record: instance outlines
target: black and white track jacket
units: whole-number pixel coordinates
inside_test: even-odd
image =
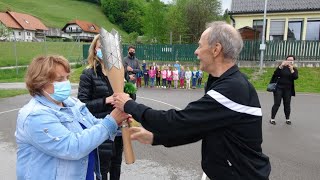
[[[173,109],[166,111],[158,110],[154,110],[142,104],[138,104],[132,100],[128,101],[125,105],[124,109],[127,113],[132,114],[135,119],[141,122],[144,128],[154,133],[154,145],[161,144],[168,147],[181,145],[202,140],[202,168],[209,178],[215,180],[267,180],[269,176],[271,169],[269,158],[262,153],[262,113],[260,103],[256,92],[254,88],[244,75],[240,71],[236,65],[225,72],[221,77],[217,78],[209,76],[204,96],[196,101],[189,103],[185,109],[177,111]]]

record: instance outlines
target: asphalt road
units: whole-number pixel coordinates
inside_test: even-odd
[[[271,180],[320,180],[320,122],[318,117],[320,96],[315,94],[299,94],[292,99],[292,114],[291,118],[292,122],[291,126],[286,125],[282,105],[280,108],[276,117],[277,125],[273,126],[268,123],[270,116],[270,111],[273,101],[272,94],[261,92],[259,95],[263,111],[263,137],[264,135],[263,152],[269,156],[272,164]],[[200,152],[201,142],[173,148],[166,148],[162,146],[156,146],[144,145],[134,142],[133,145],[137,161],[131,165],[127,165],[123,162],[121,179],[126,180],[200,180],[202,175],[200,164],[201,157]],[[16,148],[14,135],[16,120],[18,109],[22,107],[31,97],[27,95],[24,95],[11,98],[0,99],[0,180],[15,180],[15,166],[16,158],[15,154]],[[179,90],[141,88],[138,92],[138,96],[137,101],[143,103],[156,109],[184,108],[189,102],[200,98],[203,94],[203,90]],[[72,92],[76,93],[76,89]]]

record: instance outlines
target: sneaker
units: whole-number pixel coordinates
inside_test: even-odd
[[[291,123],[290,119],[287,119],[286,122],[286,124],[291,125]]]
[[[270,124],[276,125],[276,123],[274,119],[270,119],[269,123],[270,121]]]

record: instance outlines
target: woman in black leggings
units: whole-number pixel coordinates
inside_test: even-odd
[[[290,118],[291,104],[291,96],[295,96],[295,93],[294,80],[298,79],[298,70],[293,65],[295,58],[293,55],[288,55],[290,56],[287,56],[286,60],[282,62],[280,66],[278,66],[274,73],[270,82],[271,83],[277,82],[277,87],[275,92],[273,92],[274,100],[274,104],[271,111],[271,116],[270,123],[274,125],[276,124],[275,119],[274,121],[277,112],[281,103],[282,98],[283,99],[284,111],[286,119],[286,124],[290,125],[291,123]]]

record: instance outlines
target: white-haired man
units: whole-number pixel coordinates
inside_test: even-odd
[[[157,145],[161,144],[168,147],[186,144],[202,140],[202,168],[209,178],[215,180],[268,180],[271,169],[269,158],[262,153],[262,115],[260,103],[256,92],[254,88],[246,78],[239,70],[236,64],[236,60],[243,46],[243,41],[238,31],[228,24],[224,22],[214,22],[209,25],[202,35],[199,41],[199,46],[195,52],[195,54],[200,61],[200,69],[210,74],[205,89],[205,95],[198,100],[190,103],[185,109],[177,111],[173,109],[166,111],[158,110],[154,110],[142,104],[138,104],[132,100],[125,94],[114,94],[115,106],[132,115],[135,119],[140,121],[145,129],[141,128],[132,128],[132,138],[138,140],[143,143]]]

